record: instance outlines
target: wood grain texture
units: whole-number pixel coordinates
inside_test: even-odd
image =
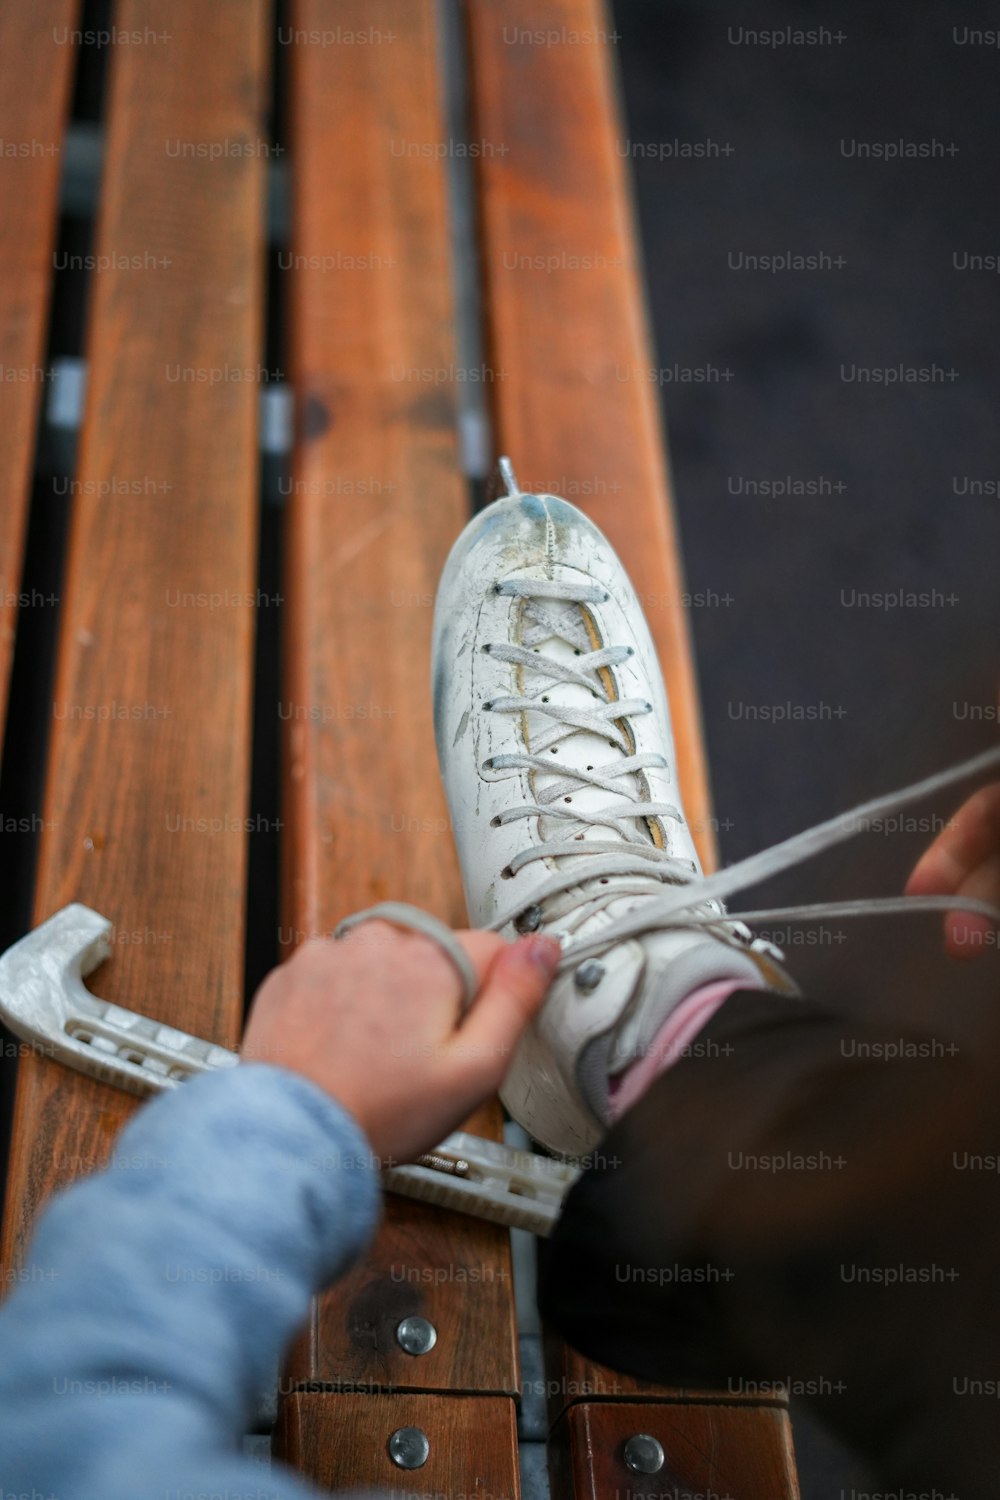
[[[46,333],[52,276],[63,137],[76,47],[59,39],[76,24],[79,0],[40,0],[31,6],[11,4],[0,10],[0,395],[0,466],[4,487],[0,513],[0,739],[4,728],[29,504],[37,422],[47,392]]]
[[[432,607],[445,557],[468,516],[455,442],[455,354],[443,118],[433,0],[296,0],[292,35],[365,32],[376,39],[365,45],[291,45],[295,180],[289,299],[298,429],[288,527],[283,930],[294,940],[329,930],[341,916],[389,897],[418,904],[458,926],[465,922],[464,903],[434,745],[429,680]],[[501,1228],[396,1199],[371,1255],[324,1298],[289,1362],[288,1381],[513,1391],[518,1377],[508,1234]],[[414,1360],[394,1346],[399,1309],[419,1300],[439,1329],[434,1353]],[[476,1115],[471,1127],[496,1136],[500,1111],[494,1105]],[[393,1280],[422,1271],[432,1280]]]
[[[274,1442],[275,1455],[298,1468],[323,1489],[373,1490],[411,1500],[520,1500],[514,1403],[503,1398],[420,1395],[296,1394],[283,1403]],[[389,1458],[387,1446],[390,1435],[401,1427],[417,1427],[427,1435],[430,1453],[422,1468],[402,1470]]]
[[[293,252],[302,268],[290,273],[292,363],[299,400],[297,453],[289,507],[286,783],[289,820],[285,874],[285,921],[298,937],[329,929],[344,914],[389,897],[417,902],[457,925],[465,919],[459,877],[437,765],[430,706],[429,661],[433,599],[448,549],[468,517],[456,455],[453,321],[445,165],[423,152],[444,139],[432,0],[296,0],[293,25],[305,34],[370,29],[394,40],[366,46],[293,45],[291,56],[295,167]]]
[[[568,1405],[581,1399],[633,1402],[651,1400],[697,1404],[723,1401],[726,1406],[761,1405],[787,1407],[787,1400],[778,1392],[764,1404],[758,1393],[751,1390],[722,1393],[705,1388],[654,1385],[590,1360],[556,1337],[551,1330],[545,1330],[544,1349],[548,1387],[549,1420],[553,1427]]]
[[[97,993],[196,1033],[236,1046],[240,1027],[255,582],[258,368],[261,341],[263,168],[261,118],[267,54],[263,0],[222,0],[207,8],[193,0],[126,0],[114,17],[119,27],[163,33],[167,40],[116,49],[111,62],[104,185],[95,253],[113,260],[92,279],[88,345],[89,377],[63,602],[35,908],[36,922],[73,899],[91,904],[115,922],[114,956],[93,981]],[[6,1255],[16,1256],[38,1204],[53,1187],[104,1160],[133,1103],[125,1096],[32,1054],[19,1067],[6,1217]]]
[[[508,1237],[486,1223],[388,1194],[384,1226],[365,1262],[337,1284],[336,1292],[315,1302],[310,1324],[286,1372],[302,1380],[401,1390],[445,1390],[516,1395],[518,1391],[518,1358]],[[434,1348],[423,1356],[410,1356],[399,1346],[395,1332],[401,1320],[414,1314],[427,1318],[438,1332]]]
[[[594,1403],[571,1405],[551,1434],[549,1458],[553,1495],[572,1500],[665,1500],[786,1500],[799,1500],[787,1413],[779,1407],[729,1407],[656,1403]],[[624,1446],[630,1436],[641,1433],[656,1437],[665,1452],[665,1466],[652,1476],[633,1473],[624,1461]]]
[[[467,5],[481,214],[483,267],[498,447],[510,455],[522,489],[551,488],[582,507],[609,536],[636,586],[656,642],[671,704],[683,801],[705,868],[715,865],[716,852],[679,546],[672,510],[644,298],[627,165],[618,152],[627,135],[619,111],[613,43],[599,40],[615,29],[600,0],[475,0]],[[517,37],[546,31],[599,38],[546,44]]]

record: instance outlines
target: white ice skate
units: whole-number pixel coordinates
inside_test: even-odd
[[[669,710],[656,652],[637,596],[611,545],[585,514],[559,497],[520,493],[508,461],[501,465],[508,493],[477,516],[455,542],[439,585],[434,627],[433,682],[437,744],[472,925],[497,927],[508,936],[535,930],[559,936],[565,949],[564,964],[541,1012],[519,1046],[501,1094],[508,1111],[538,1140],[563,1156],[589,1153],[607,1127],[608,1081],[643,1056],[667,1017],[692,990],[709,982],[730,979],[797,992],[775,961],[776,951],[727,918],[719,901],[704,901],[699,910],[711,923],[622,935],[620,921],[662,895],[664,886],[686,886],[702,875],[680,801]]]

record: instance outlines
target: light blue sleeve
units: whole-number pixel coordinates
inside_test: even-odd
[[[0,1494],[60,1500],[183,1500],[220,1495],[229,1500],[305,1500],[319,1493],[282,1466],[271,1470],[241,1455],[238,1445],[263,1395],[273,1384],[283,1352],[307,1313],[310,1296],[343,1272],[370,1240],[380,1216],[379,1178],[369,1143],[354,1119],[316,1086],[287,1070],[253,1063],[197,1079],[143,1107],[119,1138],[107,1169],[57,1195],[42,1216],[29,1254],[0,1312]]]

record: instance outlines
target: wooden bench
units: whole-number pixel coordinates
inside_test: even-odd
[[[271,82],[272,24],[262,0],[119,0],[114,24],[167,39],[111,49],[105,121],[105,159],[94,252],[111,267],[90,279],[86,402],[75,477],[34,895],[35,921],[78,899],[113,917],[118,941],[95,986],[103,996],[234,1047],[243,1015],[258,539],[258,381],[230,376],[262,364],[268,151],[262,123]],[[281,295],[297,419],[283,521],[281,720],[283,724],[280,937],[285,950],[355,909],[389,897],[417,902],[457,925],[465,916],[434,751],[427,680],[432,598],[444,559],[470,508],[455,435],[460,366],[447,168],[451,159],[435,0],[292,0],[278,56],[288,65],[293,214]],[[611,24],[598,0],[475,0],[466,13],[487,348],[480,377],[490,392],[495,451],[510,451],[523,486],[560,490],[589,511],[617,545],[647,606],[675,711],[684,795],[706,865],[715,857],[690,645],[654,385],[618,374],[652,365],[618,116]],[[517,1407],[521,1384],[509,1235],[494,1225],[391,1197],[381,1233],[367,1258],[318,1302],[281,1378],[274,1449],[325,1486],[372,1486],[446,1496],[518,1497]],[[658,1494],[664,1481],[626,1468],[623,1444],[639,1430],[661,1438],[676,1490],[766,1500],[797,1494],[786,1408],[724,1394],[644,1387],[547,1341],[552,1495]],[[0,17],[0,134],[56,144],[56,153],[0,158],[5,217],[0,232],[0,324],[11,364],[43,364],[61,142],[74,53],[55,38],[79,21],[73,0],[41,0]],[[53,1189],[105,1159],[133,1101],[32,1054],[20,1057],[2,1242],[7,1265],[21,1256],[38,1208]],[[18,593],[41,387],[39,381],[0,384],[0,440],[11,499],[0,520],[0,571],[8,598]],[[395,1467],[387,1443],[399,1427],[421,1427],[431,1452],[420,1470]],[[395,1332],[414,1313],[432,1321],[438,1338],[428,1354],[406,1353]],[[11,661],[12,608],[0,638],[0,707]],[[538,45],[539,28],[599,38],[583,45]],[[503,1121],[496,1103],[480,1111],[469,1127],[496,1137]],[[115,489],[140,480],[166,487],[150,496]],[[117,703],[128,716],[87,713]]]

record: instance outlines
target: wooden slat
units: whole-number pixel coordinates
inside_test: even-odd
[[[114,956],[94,985],[107,998],[230,1045],[237,1044],[242,1005],[242,965],[255,573],[256,380],[261,344],[263,157],[258,149],[267,53],[264,0],[123,0],[114,17],[119,27],[163,34],[155,43],[122,47],[112,56],[103,198],[95,252],[114,264],[93,276],[88,344],[89,378],[62,616],[35,913],[38,922],[74,898],[95,906],[116,923]],[[38,1203],[54,1186],[105,1159],[132,1103],[123,1095],[33,1055],[19,1069],[6,1221],[6,1254],[16,1255]]]
[[[9,5],[0,10],[0,473],[4,478],[0,509],[0,740],[4,730],[29,501],[36,428],[46,389],[46,329],[53,264],[62,145],[75,47],[63,37],[75,27],[79,0],[38,0],[37,5]]]
[[[336,1294],[316,1300],[307,1330],[288,1368],[302,1379],[337,1385],[347,1382],[369,1387],[516,1394],[518,1358],[515,1321],[511,1309],[512,1285],[508,1238],[489,1224],[388,1195],[384,1227],[364,1264],[338,1285]],[[436,1328],[437,1342],[429,1353],[416,1357],[403,1351],[395,1336],[401,1320],[416,1315],[427,1318]]]
[[[716,853],[678,541],[674,527],[645,310],[626,164],[617,149],[627,136],[619,117],[611,41],[573,41],[572,36],[602,38],[615,30],[600,0],[476,0],[467,6],[470,37],[486,302],[498,448],[510,454],[522,489],[552,484],[589,514],[614,543],[642,599],[658,649],[672,710],[683,800],[705,868],[714,865]],[[568,38],[562,44],[516,39],[547,31]]]
[[[519,1500],[514,1402],[501,1398],[358,1394],[329,1395],[296,1393],[283,1403],[273,1446],[277,1456],[303,1470],[317,1485],[338,1490],[376,1489],[411,1500],[436,1500],[440,1497],[460,1497],[464,1500]],[[401,1469],[389,1458],[388,1443],[393,1433],[404,1427],[418,1427],[429,1440],[428,1460],[418,1469]]]
[[[608,1495],[623,1500],[682,1500],[686,1496],[739,1500],[798,1500],[790,1426],[786,1412],[780,1407],[756,1406],[730,1407],[642,1402],[631,1404],[585,1402],[571,1406],[554,1429],[549,1443],[553,1495],[572,1500],[593,1500]],[[659,1441],[666,1457],[663,1467],[655,1474],[634,1473],[625,1463],[624,1444],[634,1434],[648,1434]]]
[[[436,762],[428,688],[431,617],[435,589],[449,546],[467,518],[454,437],[453,342],[445,167],[431,156],[405,157],[393,152],[443,139],[432,0],[296,0],[295,27],[306,33],[373,29],[395,40],[369,46],[292,47],[295,192],[293,254],[335,267],[291,271],[292,363],[300,403],[298,445],[289,515],[287,684],[293,706],[287,739],[288,834],[285,891],[287,919],[298,935],[323,931],[346,912],[388,897],[413,900],[458,923],[465,914]],[[357,259],[371,269],[335,269]],[[399,378],[426,369],[431,379]]]
[[[447,551],[468,516],[455,445],[455,361],[444,132],[433,0],[296,0],[292,31],[307,37],[365,32],[375,39],[364,45],[291,45],[295,188],[291,298],[293,370],[300,408],[288,531],[284,919],[295,938],[329,930],[342,915],[389,897],[417,903],[455,924],[465,923],[464,905],[434,747],[429,684],[432,604]],[[290,1362],[287,1381],[511,1392],[517,1379],[509,1236],[496,1227],[402,1201],[393,1204],[373,1254],[323,1299]],[[428,1356],[408,1357],[394,1343],[399,1316],[419,1305],[438,1327],[438,1343]],[[495,1135],[500,1115],[495,1105],[476,1116],[476,1128]],[[370,1446],[376,1443],[377,1407],[372,1405]]]
[[[644,297],[627,166],[619,150],[627,135],[619,111],[611,15],[599,0],[475,0],[466,7],[469,30],[490,367],[503,375],[491,387],[499,448],[510,454],[523,489],[554,488],[585,509],[610,538],[634,581],[654,635],[671,705],[683,800],[705,868],[714,867],[716,851],[678,540],[672,509]],[[567,1457],[559,1471],[558,1496],[610,1493],[608,1474],[589,1445],[595,1429],[613,1450],[625,1438],[631,1408],[619,1400],[574,1407],[574,1391],[609,1389],[615,1375],[565,1351],[549,1364],[553,1416],[569,1408],[561,1431]],[[732,1490],[734,1494],[793,1494],[795,1480],[786,1449],[773,1489]],[[744,1431],[745,1417],[738,1409],[718,1407],[712,1432]],[[679,1392],[628,1382],[638,1392],[673,1404]],[[628,1470],[615,1473],[624,1494]]]
[[[719,1393],[703,1387],[666,1387],[656,1386],[588,1359],[560,1340],[549,1329],[545,1336],[545,1356],[549,1380],[548,1401],[550,1422],[554,1426],[569,1403],[580,1398],[627,1402],[652,1399],[695,1404],[719,1401]],[[752,1391],[726,1391],[725,1404],[733,1406],[762,1404],[759,1394]],[[787,1409],[787,1398],[777,1392],[763,1404]]]

